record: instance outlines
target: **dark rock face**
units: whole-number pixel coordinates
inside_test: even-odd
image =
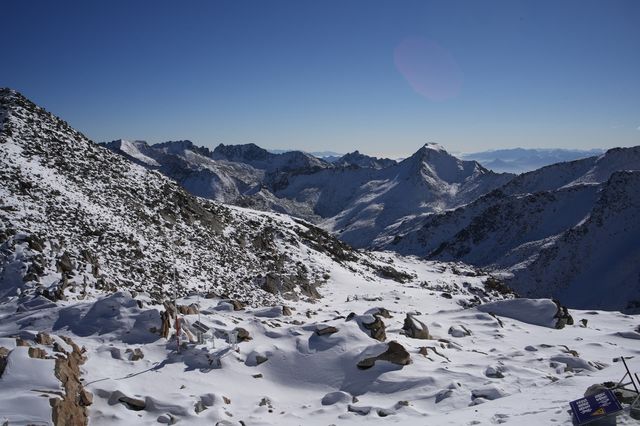
[[[361,361],[357,365],[359,369],[367,369],[373,367],[376,361],[381,360],[387,361],[402,366],[407,365],[411,363],[411,357],[407,350],[400,344],[394,341],[388,343],[387,350],[381,354],[374,357],[367,358]]]
[[[574,319],[570,314],[567,307],[561,305],[559,301],[554,299],[554,301],[558,309],[554,317],[558,319],[557,320],[555,326],[556,329],[561,329],[568,325],[574,325]]]
[[[404,323],[402,330],[403,330],[405,335],[408,337],[416,339],[430,339],[430,336],[428,328],[425,324],[420,321],[416,319],[411,315],[407,313]]]
[[[1,378],[3,374],[7,364],[7,359],[10,351],[6,348],[2,347],[0,347],[0,378]]]

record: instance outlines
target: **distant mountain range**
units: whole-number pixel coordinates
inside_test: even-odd
[[[637,209],[633,190],[640,168],[640,147],[614,149],[582,159],[557,163],[519,175],[493,172],[476,161],[458,159],[436,144],[427,144],[403,161],[376,158],[354,151],[330,162],[299,151],[272,153],[253,144],[229,146],[221,144],[212,151],[184,140],[153,145],[119,140],[104,145],[110,149],[148,168],[162,172],[196,195],[246,207],[289,214],[311,221],[355,247],[390,250],[444,261],[461,261],[503,273],[515,289],[526,295],[560,297],[565,303],[580,307],[597,306],[630,310],[640,303],[640,267],[630,266],[629,259],[640,265],[640,253],[627,240],[640,234],[632,218]],[[596,151],[540,150],[514,149],[475,154],[483,162],[492,156],[520,164],[583,155]],[[605,278],[602,274],[588,273],[590,265],[598,265],[612,281],[611,286],[622,289],[618,300],[602,299],[603,289],[597,285]],[[626,194],[623,205],[611,201],[613,194]],[[589,296],[578,297],[579,289],[588,289]],[[607,265],[600,264],[598,253],[609,260]],[[598,235],[597,239],[583,237],[580,232]],[[620,262],[610,260],[628,250]],[[621,206],[615,212],[611,206]],[[554,255],[561,250],[564,256]]]
[[[519,175],[492,172],[477,162],[459,159],[437,144],[428,143],[400,162],[363,155],[357,151],[330,162],[299,151],[273,153],[254,145],[220,145],[211,150],[183,140],[150,145],[141,141],[116,140],[102,145],[117,154],[104,150],[13,91],[2,91],[3,182],[2,231],[6,244],[17,247],[29,239],[53,241],[46,258],[5,257],[2,282],[11,282],[19,264],[27,267],[38,291],[53,291],[61,285],[38,275],[43,261],[52,262],[64,255],[73,263],[91,265],[96,257],[115,281],[98,284],[119,287],[135,276],[136,282],[165,282],[167,270],[158,266],[156,259],[171,257],[173,241],[182,241],[181,253],[191,253],[186,268],[210,281],[221,275],[234,284],[219,291],[242,291],[248,299],[259,273],[254,251],[264,258],[272,258],[277,272],[282,261],[296,271],[296,261],[286,253],[303,244],[334,256],[354,258],[356,252],[328,235],[326,231],[357,248],[380,249],[442,261],[460,261],[502,274],[514,289],[526,296],[555,296],[571,307],[640,311],[640,178],[640,147],[611,149],[602,154],[568,162],[561,162]],[[312,271],[289,273],[273,278],[294,293],[313,291],[309,285],[322,276],[321,264]],[[229,208],[192,197],[161,175],[165,175],[194,195],[244,207],[287,214],[312,221],[324,231],[293,219],[265,219],[241,209]],[[216,264],[225,265],[232,259],[244,269],[235,271],[212,268],[197,259],[206,259],[210,250],[216,251]],[[5,293],[18,290],[12,286],[0,288]],[[53,191],[46,182],[57,181]],[[29,228],[30,235],[15,232]],[[248,244],[258,245],[247,253]]]
[[[559,149],[534,149],[515,148],[511,149],[492,150],[473,153],[462,154],[461,158],[468,160],[474,160],[479,162],[486,167],[497,172],[521,173],[534,170],[551,164],[579,159],[602,154],[605,151],[601,149],[583,150]]]
[[[399,226],[405,219],[463,205],[509,181],[514,176],[510,174],[497,174],[486,169],[476,162],[457,159],[436,144],[427,144],[410,157],[400,162],[367,156],[356,151],[345,155],[331,163],[300,151],[291,151],[275,154],[253,144],[237,145],[219,145],[213,150],[196,146],[189,141],[178,141],[149,145],[142,141],[133,142],[118,140],[103,145],[108,148],[148,168],[157,170],[177,181],[193,194],[241,206],[284,213],[310,220],[337,234],[345,241],[357,247],[367,247],[382,233]]]

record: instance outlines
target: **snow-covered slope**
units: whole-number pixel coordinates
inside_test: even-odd
[[[612,309],[635,310],[640,289],[637,277],[640,271],[636,250],[625,241],[638,233],[635,218],[640,211],[635,203],[634,178],[640,168],[640,147],[610,150],[602,156],[550,166],[519,176],[499,189],[457,209],[405,222],[396,232],[381,235],[375,242],[376,247],[391,249],[406,254],[417,254],[440,260],[460,260],[474,265],[507,271],[512,274],[511,285],[524,294],[540,297],[556,297],[569,306],[585,308],[596,302],[593,307]],[[570,237],[591,222],[598,216],[598,233],[593,229],[586,240]],[[621,202],[627,202],[625,214],[602,214],[603,209],[619,207]],[[599,262],[583,251],[594,251],[597,246],[600,253],[597,257],[607,261]],[[617,170],[636,170],[623,180]],[[585,291],[592,296],[577,296],[579,291]],[[617,297],[605,297],[613,289]],[[562,250],[563,256],[556,256],[558,250]],[[626,231],[618,232],[619,226]],[[612,192],[612,186],[618,189]],[[562,290],[570,287],[574,290]]]
[[[426,144],[413,155],[397,164],[381,169],[327,169],[313,175],[301,175],[291,178],[287,186],[276,192],[276,195],[314,204],[314,211],[326,220],[321,224],[324,228],[337,234],[345,241],[357,247],[368,247],[378,235],[396,227],[402,222],[415,216],[444,210],[465,204],[502,185],[513,177],[508,174],[497,174],[487,170],[475,162],[466,162],[453,157],[437,144]]]
[[[69,126],[16,93],[0,89],[0,380],[0,422],[10,424],[100,425],[165,424],[216,425],[312,425],[377,423],[454,425],[517,422],[524,425],[571,424],[567,401],[580,397],[591,384],[618,380],[624,373],[619,357],[626,356],[633,369],[640,354],[639,318],[614,312],[564,310],[551,300],[517,299],[500,281],[464,264],[433,262],[387,253],[356,252],[313,225],[272,213],[261,213],[193,197],[158,172],[150,171],[92,143]],[[638,181],[635,173],[619,173],[609,180],[598,210],[584,224],[590,230],[575,237],[582,242],[608,217],[624,224],[637,205]],[[479,173],[474,167],[451,172],[444,159],[418,168],[420,176],[453,185]],[[196,336],[196,320],[209,329],[202,343]],[[617,424],[633,424],[626,407]],[[173,267],[177,267],[179,288],[173,285]],[[177,308],[171,301],[177,289]]]
[[[243,299],[249,303],[261,303],[283,297],[293,298],[315,296],[315,287],[326,280],[325,258],[332,261],[358,261],[362,257],[318,228],[286,217],[232,208],[192,196],[158,172],[147,170],[95,144],[60,120],[13,91],[3,89],[0,94],[3,123],[0,135],[0,173],[3,184],[0,188],[0,245],[0,297],[18,296],[26,301],[41,294],[54,300],[72,293],[78,298],[96,290],[127,289],[146,292],[160,299],[172,285],[174,266],[178,269],[181,293],[196,289]]]
[[[344,156],[333,165],[303,152],[295,151],[274,154],[253,144],[239,145],[220,145],[212,152],[202,147],[195,147],[189,140],[147,146],[139,143],[137,152],[119,142],[105,144],[111,149],[150,168],[155,168],[175,180],[193,194],[245,207],[294,215],[316,223],[351,244],[360,247],[367,247],[382,233],[389,232],[400,223],[416,216],[465,204],[507,182],[513,175],[492,173],[473,161],[462,161],[450,155],[438,144],[427,144],[410,157],[399,163],[392,160],[369,157],[356,152]],[[140,158],[150,158],[161,166],[156,168],[149,162],[140,162]]]
[[[614,172],[624,170],[640,170],[640,146],[626,148],[613,148],[601,155],[568,162],[558,163],[519,175],[501,189],[508,194],[515,194],[532,193],[557,189],[579,184],[592,184],[606,182]]]
[[[538,256],[528,265],[516,265],[512,270],[516,277],[514,284],[524,294],[550,294],[575,307],[603,309],[619,309],[640,313],[640,219],[640,171],[615,172],[603,186],[598,198],[588,218],[543,246]]]

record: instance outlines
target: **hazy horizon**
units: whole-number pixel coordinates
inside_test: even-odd
[[[571,1],[561,3],[532,1],[450,2],[260,2],[197,1],[185,4],[157,1],[95,3],[70,1],[52,3],[36,1],[10,1],[3,4],[4,23],[0,31],[5,43],[1,85],[14,88],[61,117],[96,141],[139,139],[155,142],[188,138],[198,145],[253,143],[268,149],[297,149],[307,151],[361,152],[394,158],[405,156],[427,142],[437,142],[453,153],[517,147],[587,149],[640,145],[640,26],[640,3],[629,1]]]

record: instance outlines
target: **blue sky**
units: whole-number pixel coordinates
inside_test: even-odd
[[[521,146],[584,148],[640,145],[640,1],[509,1],[261,1],[55,1],[7,0],[2,3],[0,85],[14,88],[63,118],[96,141],[129,138],[155,142],[185,138],[206,146],[252,142],[267,148],[350,151],[399,156],[413,152],[426,141],[435,141],[454,152]]]

